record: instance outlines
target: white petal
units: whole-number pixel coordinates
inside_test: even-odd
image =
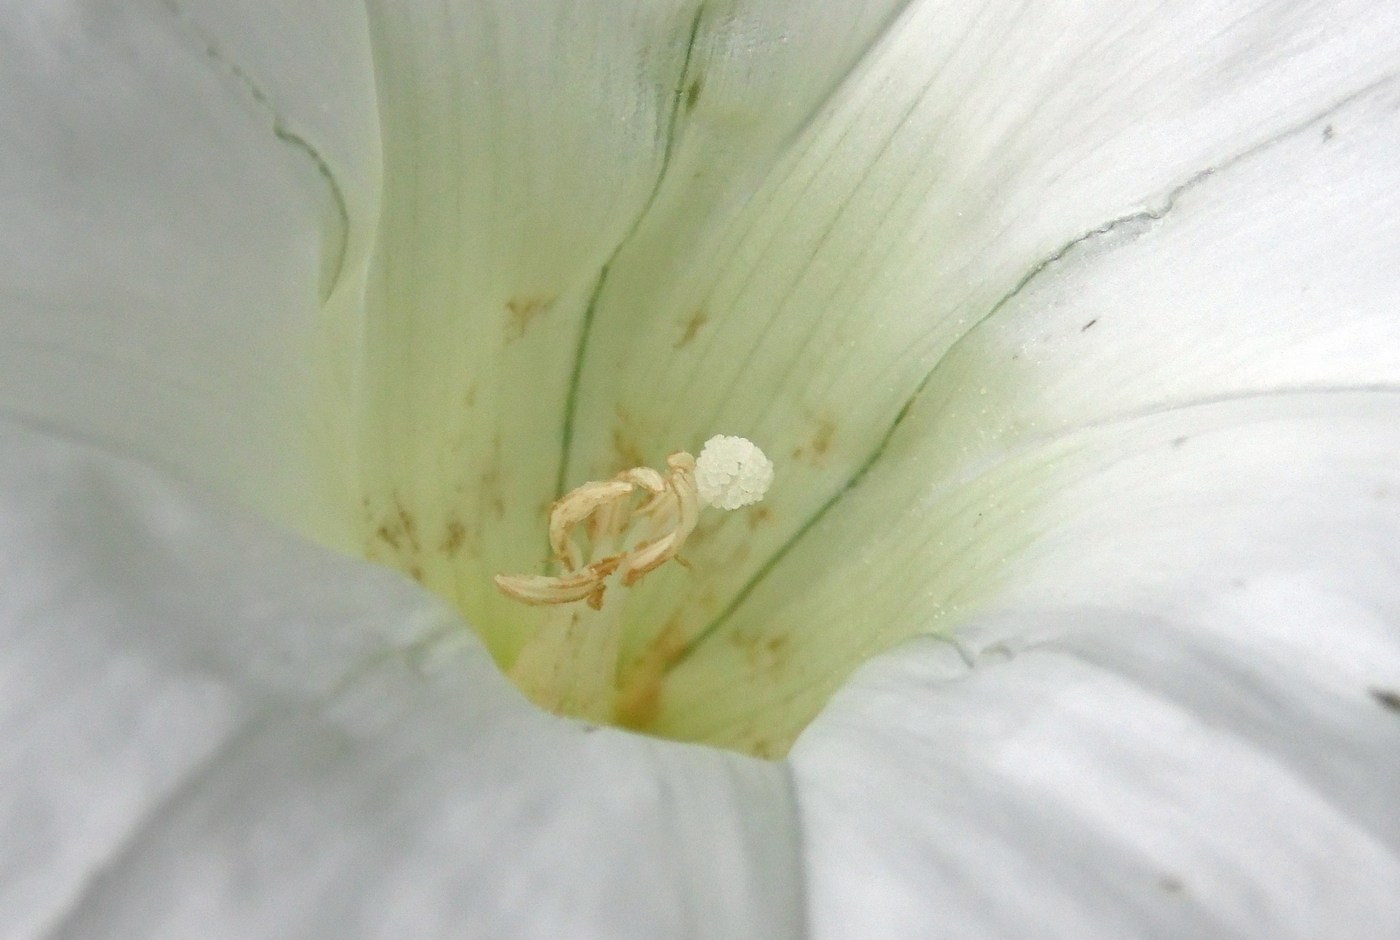
[[[63,0],[9,12],[0,42],[0,267],[0,408],[135,453],[296,521],[311,511],[309,441],[332,430],[305,426],[316,379],[309,365],[323,315],[333,318],[362,290],[363,257],[371,234],[377,178],[377,129],[364,13],[344,4],[300,4],[286,10],[233,11],[218,3],[117,5]]]
[[[793,755],[812,866],[809,895],[819,936],[960,937],[1372,937],[1400,921],[1400,713],[1400,464],[1396,396],[1332,393],[1219,404],[1084,432],[1054,451],[1063,465],[1029,544],[1011,563],[1008,587],[994,605],[959,629],[957,643],[923,640],[869,666],[800,739]]]
[[[912,4],[761,180],[739,179],[712,206],[703,230],[664,200],[646,227],[648,248],[619,258],[600,304],[584,380],[580,479],[608,462],[614,430],[634,440],[707,438],[711,432],[737,433],[790,455],[802,500],[774,492],[775,539],[785,538],[875,447],[886,428],[951,344],[1065,245],[1115,219],[1164,202],[1178,186],[1320,115],[1393,68],[1400,20],[1366,2],[1279,11],[1276,4],[1168,6],[1103,2],[1030,9],[1018,4]],[[762,64],[735,48],[727,67],[762,72]],[[688,181],[677,174],[671,199],[681,206]],[[697,333],[684,341],[697,312],[705,315]]]
[[[1073,246],[964,339],[939,367],[945,372],[921,407],[944,440],[965,441],[972,461],[1063,430],[1207,400],[1289,390],[1400,386],[1400,226],[1400,165],[1388,158],[1400,147],[1400,83],[1399,79],[1381,85],[1177,191],[1160,218],[1132,217]]]
[[[1400,178],[1390,157],[1400,146],[1400,87],[1387,82],[1222,167],[1177,193],[1162,218],[1132,217],[1029,270],[1030,278],[941,358],[897,422],[876,427],[886,437],[852,489],[837,494],[814,525],[778,550],[782,559],[714,634],[744,641],[712,645],[728,662],[702,677],[695,666],[678,669],[673,691],[678,715],[693,703],[737,701],[740,688],[772,687],[774,707],[799,712],[839,682],[819,660],[852,662],[900,636],[945,630],[1008,582],[1006,562],[1043,528],[1036,504],[1075,471],[1051,461],[1052,441],[1067,430],[1204,401],[1288,390],[1400,387],[1400,231],[1394,224]],[[723,708],[708,708],[686,733],[717,730]],[[784,483],[771,495],[773,528],[781,532]],[[793,681],[784,686],[769,679],[778,659]],[[771,642],[783,645],[783,656],[753,655]],[[724,719],[738,734],[743,718],[732,708]],[[752,536],[761,545],[775,537],[761,527]],[[1189,416],[1176,433],[1192,434]]]
[[[433,937],[794,936],[801,922],[796,832],[785,773],[775,765],[608,732],[590,733],[534,712],[509,688],[463,625],[409,582],[288,540],[255,523],[217,511],[134,465],[5,424],[0,442],[0,516],[4,517],[0,609],[0,846],[0,933],[8,937]]]
[[[635,441],[703,439],[716,432],[740,434],[775,452],[781,485],[766,504],[771,523],[751,536],[738,525],[710,551],[723,560],[743,541],[752,551],[730,582],[688,603],[700,626],[844,484],[873,451],[909,398],[960,335],[994,309],[1031,271],[1087,231],[1160,202],[1186,181],[1314,117],[1392,68],[1399,23],[1372,3],[1303,7],[1097,3],[1029,8],[1022,4],[912,4],[761,181],[739,180],[714,205],[704,231],[659,210],[646,228],[650,245],[672,244],[670,254],[641,249],[619,258],[601,303],[582,388],[580,479],[610,461],[614,433]],[[762,69],[736,51],[733,68]],[[685,335],[699,313],[703,324],[688,343]]]

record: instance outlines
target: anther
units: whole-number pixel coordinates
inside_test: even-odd
[[[669,455],[666,475],[645,467],[629,469],[606,481],[585,483],[556,501],[550,511],[548,541],[563,575],[497,575],[494,580],[499,591],[515,600],[532,605],[554,605],[586,601],[590,607],[600,610],[608,578],[618,572],[621,586],[630,586],[677,555],[697,524],[702,503],[730,510],[760,501],[773,481],[773,465],[758,447],[744,438],[719,435],[708,440],[698,460],[684,451]],[[573,537],[579,524],[583,524],[592,550],[605,556],[586,563]],[[626,502],[638,491],[646,495],[645,502],[629,510]],[[621,547],[629,533],[636,541],[629,550]]]

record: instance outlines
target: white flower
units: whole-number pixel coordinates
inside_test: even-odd
[[[1294,3],[589,2],[484,0],[262,4],[53,0],[0,13],[0,936],[12,937],[1387,937],[1400,925],[1400,133],[1400,8],[1377,2]],[[546,554],[544,507],[569,487],[697,445],[719,431],[759,442],[779,480],[763,505],[696,527],[679,566],[652,574],[629,601],[623,659],[656,672],[630,717],[670,741],[556,718],[530,707],[501,676],[536,624],[490,586],[494,573],[537,569]]]

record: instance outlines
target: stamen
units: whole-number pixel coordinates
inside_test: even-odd
[[[561,572],[557,575],[497,575],[493,581],[500,592],[527,605],[549,605],[560,611],[525,646],[511,670],[512,678],[538,705],[597,720],[608,720],[616,692],[616,659],[621,627],[617,603],[603,611],[605,594],[610,584],[624,590],[677,555],[697,525],[702,504],[731,510],[760,501],[772,482],[773,465],[759,448],[744,438],[720,435],[708,440],[698,460],[683,450],[669,455],[666,475],[644,466],[626,470],[610,480],[586,483],[564,495],[552,505],[549,516],[549,545]],[[574,538],[581,524],[590,546],[588,555],[581,551]],[[560,608],[581,602],[596,613],[583,616],[579,607],[570,615]],[[640,493],[646,497],[640,505],[629,507],[630,497]],[[584,647],[593,651],[584,664],[577,655]],[[593,630],[594,640],[584,639]]]

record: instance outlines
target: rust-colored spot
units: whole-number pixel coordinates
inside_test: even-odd
[[[396,507],[401,525],[404,532],[412,538],[415,534],[416,525],[414,519],[403,506],[400,502]]]
[[[761,638],[753,633],[746,631],[740,630],[731,635],[730,641],[741,650],[750,669],[758,670],[762,664],[763,652]]]
[[[378,538],[396,550],[400,549],[400,546],[397,534],[387,524],[383,524],[378,527],[375,534]]]
[[[615,454],[616,468],[618,472],[645,465],[645,459],[640,449],[632,439],[624,427],[616,427],[612,433],[612,444]]]
[[[505,503],[500,486],[502,475],[501,459],[503,448],[501,436],[498,432],[493,438],[490,454],[480,475],[480,481],[482,505],[489,508],[498,519],[505,516]]]
[[[707,545],[710,540],[714,538],[728,520],[729,513],[704,513],[695,527],[687,538],[687,545],[693,549],[697,549]]]
[[[834,421],[828,415],[822,415],[817,421],[811,437],[807,442],[795,448],[792,453],[793,459],[798,460],[807,459],[809,463],[819,467],[824,463],[826,457],[831,451],[836,429]]]
[[[698,333],[709,321],[709,315],[703,310],[696,310],[684,325],[682,335],[674,345],[673,349],[681,349],[688,345],[697,337]]]
[[[548,312],[555,302],[555,298],[528,297],[510,299],[505,305],[510,314],[505,329],[507,342],[513,342],[523,337],[535,319]]]
[[[739,630],[728,636],[729,641],[742,652],[749,668],[755,672],[770,671],[777,672],[784,668],[791,648],[791,636],[787,634],[768,635]]]
[[[412,565],[408,570],[409,575],[417,582],[421,584],[425,583],[425,576],[421,567],[417,565]]]
[[[772,741],[760,738],[753,741],[750,747],[750,752],[755,756],[761,759],[770,760],[778,756],[778,751]]]
[[[767,669],[775,675],[781,674],[788,666],[791,656],[792,647],[790,635],[785,634],[771,637],[763,645],[767,655]]]
[[[614,702],[614,716],[619,725],[636,730],[644,729],[654,723],[660,712],[664,682],[667,672],[685,650],[686,640],[677,616],[673,617],[648,645],[639,657],[623,682]]]
[[[825,457],[830,451],[836,427],[833,420],[828,416],[824,416],[819,420],[817,429],[812,440],[811,447],[814,454],[817,458]]]
[[[456,554],[461,548],[465,540],[466,532],[464,525],[460,521],[454,520],[447,524],[444,539],[442,545],[442,550],[451,555]]]
[[[417,535],[415,519],[407,510],[400,498],[396,495],[394,500],[399,532],[405,537],[414,551],[421,550]]]
[[[745,518],[750,531],[772,524],[774,515],[770,507],[760,504],[753,506],[746,510]]]

